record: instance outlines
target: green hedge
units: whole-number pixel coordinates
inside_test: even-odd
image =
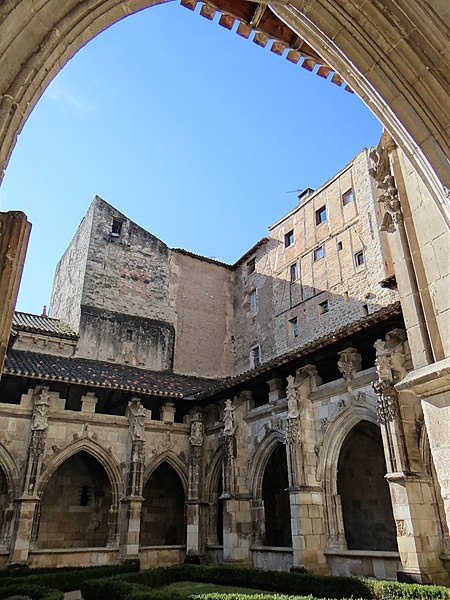
[[[139,561],[135,560],[131,561],[125,561],[122,565],[112,566],[87,567],[79,568],[43,569],[10,569],[5,572],[10,575],[0,578],[0,590],[5,586],[11,586],[24,583],[25,581],[29,584],[47,587],[66,592],[79,589],[81,582],[92,579],[117,575],[123,575],[139,571]]]
[[[21,595],[30,597],[33,600],[63,600],[64,596],[63,592],[59,590],[24,582],[6,586],[0,588],[0,599],[4,599],[16,595]]]
[[[164,586],[176,581],[191,581],[260,589],[283,594],[341,600],[347,598],[356,598],[368,600],[446,600],[450,598],[448,589],[443,587],[361,579],[346,577],[329,577],[295,572],[291,573],[219,566],[213,567],[190,565],[179,566],[153,569],[91,582],[86,581],[81,587],[83,596],[86,600],[95,600],[103,595],[110,600],[166,600],[177,596],[152,589]],[[140,589],[135,588],[138,584]]]

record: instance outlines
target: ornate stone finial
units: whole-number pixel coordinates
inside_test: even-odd
[[[353,379],[355,373],[361,370],[362,362],[362,357],[355,348],[351,347],[343,350],[338,353],[340,357],[337,363],[338,368],[341,373],[346,381]]]
[[[369,169],[369,173],[376,181],[377,189],[382,191],[378,201],[384,205],[385,213],[379,230],[384,231],[391,233],[395,231],[399,222],[403,220],[402,212],[394,177],[392,175],[388,151],[381,140],[377,147],[371,151],[369,156],[373,167]]]
[[[33,411],[31,427],[32,431],[42,431],[48,429],[48,415],[49,409],[50,397],[49,393],[47,389],[42,389],[39,394],[35,397]]]
[[[223,432],[224,436],[231,436],[235,434],[236,426],[234,420],[234,412],[235,408],[234,408],[231,400],[227,399],[225,402],[223,422],[224,422],[224,427]]]

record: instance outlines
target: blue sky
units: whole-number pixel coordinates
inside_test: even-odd
[[[383,129],[358,97],[268,51],[219,26],[216,19],[211,22],[175,3],[150,8],[127,18],[102,33],[76,54],[49,86],[29,118],[19,138],[0,190],[0,210],[24,210],[33,226],[17,309],[40,314],[43,304],[49,304],[54,269],[96,193],[172,247],[181,247],[231,264],[267,233],[267,227],[296,205],[297,197],[291,190],[318,187],[337,172],[363,147],[375,145]]]

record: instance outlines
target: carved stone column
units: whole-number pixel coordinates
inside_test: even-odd
[[[310,394],[320,382],[316,369],[312,364],[296,370],[295,377],[289,375],[287,388],[288,408],[285,437],[288,468],[292,542],[293,548],[293,566],[324,574],[328,570],[324,553],[325,549],[324,506],[323,491],[316,481],[316,461],[315,448],[317,444],[313,411]]]
[[[223,436],[224,457],[223,462],[223,493],[222,497],[224,506],[223,521],[223,544],[224,562],[231,564],[245,566],[251,566],[250,546],[252,533],[251,512],[251,498],[237,484],[237,470],[247,473],[247,461],[242,458],[239,463],[237,427],[235,413],[237,411],[241,411],[241,418],[247,410],[251,396],[244,391],[234,402],[228,399],[225,403],[223,421],[224,425]]]
[[[143,487],[143,477],[145,466],[144,454],[145,450],[145,425],[148,412],[137,397],[128,403],[127,416],[129,423],[128,452],[125,494],[121,501],[121,514],[119,538],[120,542],[120,556],[122,560],[135,558],[139,558],[139,549],[142,503],[144,499],[142,495]],[[110,515],[112,527],[114,524],[114,507],[111,507]]]
[[[411,365],[408,345],[404,331],[397,329],[387,333],[385,340],[378,340],[375,344],[377,357],[376,364],[378,379],[373,385],[378,397],[377,409],[383,442],[387,468],[387,473],[397,534],[397,541],[402,567],[398,575],[401,579],[425,583],[437,582],[446,583],[449,577],[440,559],[440,535],[437,517],[430,500],[432,496],[432,480],[420,466],[416,434],[416,424],[420,409],[417,399],[410,392],[399,394],[395,388],[396,383],[403,379]]]
[[[189,455],[188,462],[189,466],[188,477],[187,522],[187,555],[192,562],[192,557],[199,557],[205,554],[204,526],[205,516],[205,504],[202,497],[202,448],[204,439],[203,422],[203,416],[199,410],[194,410],[191,415],[191,433],[189,439]]]
[[[41,474],[48,429],[48,417],[50,402],[50,396],[47,388],[37,387],[33,397],[33,411],[31,421],[30,439],[24,473],[21,496],[17,497],[14,524],[14,530],[8,564],[27,564],[29,553],[37,539],[40,509],[40,499],[36,492],[37,485]]]

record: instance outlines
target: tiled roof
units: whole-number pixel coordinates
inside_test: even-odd
[[[58,319],[53,318],[46,316],[20,312],[15,312],[13,320],[13,329],[16,331],[26,331],[46,335],[50,335],[68,339],[77,339],[78,337],[76,333]]]
[[[344,326],[325,335],[264,363],[253,369],[244,372],[232,377],[226,378],[220,381],[211,382],[211,386],[204,390],[201,390],[196,394],[198,399],[205,399],[219,393],[237,386],[256,377],[320,349],[328,345],[336,342],[354,333],[366,329],[391,317],[402,314],[400,302],[398,301],[367,316],[361,318],[354,322]]]
[[[133,391],[140,394],[167,396],[182,398],[186,395],[196,393],[209,387],[217,381],[208,379],[179,375],[173,373],[148,371],[140,368],[81,358],[71,358],[18,350],[10,350],[6,356],[4,373],[14,375],[50,381],[60,381],[96,387],[119,389]]]

